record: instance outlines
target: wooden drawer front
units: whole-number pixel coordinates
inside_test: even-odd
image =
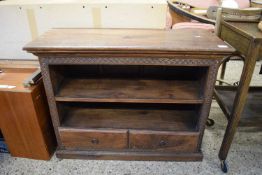
[[[123,149],[127,148],[127,130],[95,130],[89,129],[91,130],[83,129],[70,129],[60,128],[59,131],[61,139],[62,145],[66,147],[67,148],[88,149]]]
[[[133,149],[148,149],[160,151],[171,151],[190,152],[194,152],[197,150],[197,146],[199,133],[197,132],[169,132],[147,131],[142,131],[132,130],[134,131],[130,131],[130,137],[129,135],[130,143],[130,148]]]
[[[247,38],[241,35],[226,27],[222,25],[221,32],[221,38],[228,43],[234,47],[238,51],[245,55],[247,54],[249,46],[250,40]]]

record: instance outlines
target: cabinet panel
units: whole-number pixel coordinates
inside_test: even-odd
[[[130,140],[129,145],[131,149],[149,149],[153,151],[170,151],[189,152],[196,152],[197,150],[197,146],[199,134],[198,132],[166,132],[160,131],[158,132],[154,131],[132,130],[131,129],[129,138]]]
[[[59,127],[60,138],[61,136],[62,145],[66,147],[67,148],[88,149],[123,149],[127,148],[127,130],[110,130],[82,129],[81,129],[60,128]]]

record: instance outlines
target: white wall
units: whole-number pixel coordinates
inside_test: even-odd
[[[8,0],[0,2],[0,59],[33,59],[34,57],[21,49],[24,45],[51,28],[138,28],[161,29],[165,29],[166,19],[166,15],[167,5],[165,0],[55,0]]]

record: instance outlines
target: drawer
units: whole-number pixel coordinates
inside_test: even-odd
[[[62,144],[65,148],[87,149],[123,149],[127,148],[127,130],[107,130],[85,129],[77,129],[59,128],[59,132]]]
[[[130,141],[129,140],[129,145],[131,149],[146,149],[158,151],[170,151],[189,152],[196,152],[197,150],[197,146],[198,142],[199,134],[198,132],[174,132],[152,131],[145,131],[131,130],[130,133],[129,137]]]

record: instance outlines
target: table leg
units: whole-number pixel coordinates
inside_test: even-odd
[[[221,68],[220,79],[223,80],[224,80],[225,73],[226,69],[227,61],[226,61],[221,65],[222,67]],[[219,81],[219,85],[222,85],[224,83],[220,82]]]
[[[254,40],[251,45],[250,45],[248,54],[245,60],[244,66],[241,77],[239,86],[236,95],[234,102],[233,109],[232,109],[230,117],[223,140],[220,150],[219,155],[219,157],[221,161],[225,161],[236,131],[238,126],[241,115],[243,111],[247,96],[250,83],[255,66],[257,57],[259,52],[259,44]]]

